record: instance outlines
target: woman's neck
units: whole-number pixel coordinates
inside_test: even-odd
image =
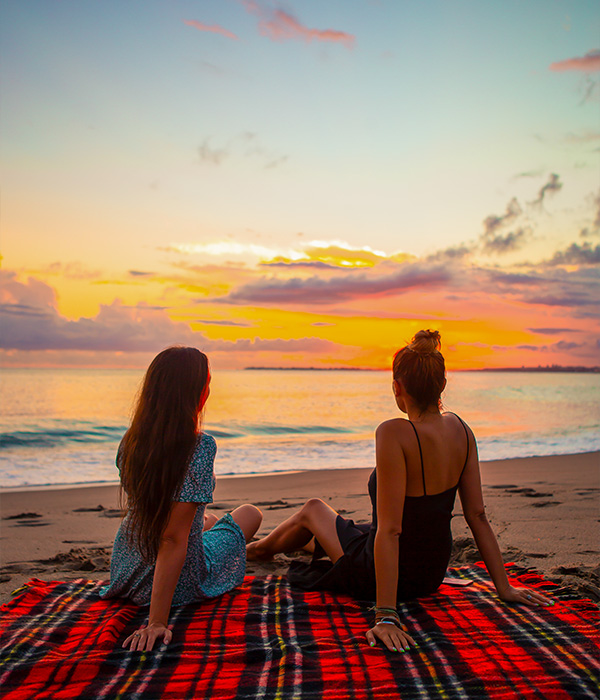
[[[441,412],[437,406],[431,406],[424,411],[419,408],[415,405],[407,406],[407,413],[408,419],[412,422],[421,423],[434,421],[441,418]]]

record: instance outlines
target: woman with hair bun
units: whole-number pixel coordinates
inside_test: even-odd
[[[121,495],[126,494],[126,513],[116,536],[112,552],[110,583],[100,593],[102,598],[124,597],[141,606],[149,606],[148,622],[125,639],[123,646],[135,651],[151,650],[158,640],[168,643],[172,636],[168,621],[171,606],[197,602],[220,595],[242,583],[245,573],[245,546],[257,531],[262,521],[262,513],[253,505],[245,504],[219,518],[205,513],[206,504],[211,502],[215,483],[213,467],[216,451],[215,438],[200,430],[201,414],[209,395],[210,374],[207,356],[194,347],[169,347],[157,355],[147,370],[132,421],[119,446],[117,460],[121,481]]]
[[[549,600],[533,590],[512,588],[508,581],[498,543],[485,515],[476,442],[471,429],[455,413],[441,413],[441,395],[447,381],[439,331],[422,330],[394,356],[392,387],[398,409],[408,417],[384,421],[376,430],[376,468],[370,476],[368,488],[373,508],[371,524],[358,524],[341,516],[320,499],[310,499],[300,511],[282,523],[266,537],[247,546],[248,559],[268,559],[278,552],[290,552],[309,545],[314,536],[314,554],[310,565],[293,561],[288,576],[293,584],[308,590],[324,589],[348,594],[362,600],[377,600],[374,624],[365,634],[372,647],[379,638],[391,651],[406,651],[414,642],[396,611],[397,601],[433,594],[444,580],[452,549],[451,520],[457,489],[460,495],[464,514],[499,596],[506,601],[533,605],[550,604]]]

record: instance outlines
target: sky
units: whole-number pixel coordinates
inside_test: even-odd
[[[600,7],[593,0],[409,0],[4,0],[0,6],[1,150],[2,212],[0,222],[0,363],[4,366],[144,367],[155,353],[172,344],[193,345],[208,353],[213,367],[288,366],[387,368],[392,354],[422,328],[439,329],[449,369],[600,364]]]

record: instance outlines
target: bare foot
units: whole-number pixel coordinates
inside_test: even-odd
[[[266,552],[262,544],[263,540],[259,540],[246,544],[246,559],[249,561],[268,561],[273,559],[273,554]]]

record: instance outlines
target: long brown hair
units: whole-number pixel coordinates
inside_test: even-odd
[[[420,411],[425,412],[431,405],[441,406],[441,394],[445,385],[445,364],[441,349],[441,336],[437,330],[420,330],[413,338],[410,344],[399,350],[394,357],[393,364],[393,376],[396,381],[401,380],[406,390],[415,402]]]
[[[200,413],[207,398],[210,375],[207,356],[195,348],[175,346],[168,348],[157,355],[147,370],[130,427],[123,437],[119,450],[118,459],[121,475],[121,498],[126,492],[129,521],[128,534],[130,541],[147,560],[153,560],[157,554],[161,536],[168,521],[172,503],[179,493],[197,440]]]

